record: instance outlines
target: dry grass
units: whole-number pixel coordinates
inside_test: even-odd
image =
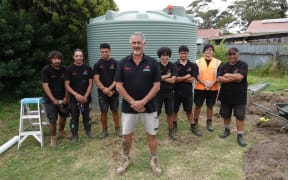
[[[121,156],[121,138],[117,138],[114,134],[114,130],[112,120],[110,120],[109,128],[109,137],[104,140],[96,139],[92,140],[85,138],[81,122],[80,141],[77,145],[72,145],[69,140],[62,140],[58,141],[57,149],[51,149],[49,146],[49,136],[48,129],[45,129],[45,145],[42,150],[39,144],[32,138],[27,138],[19,152],[15,146],[0,156],[0,169],[1,179],[88,179],[156,179],[152,174],[149,165],[149,153],[146,136],[140,123],[137,127],[131,152],[131,156],[133,163],[126,174],[122,176],[116,175],[116,169],[119,164]],[[234,131],[231,136],[224,140],[218,137],[222,130],[222,120],[216,115],[214,125],[216,130],[213,133],[206,131],[204,117],[201,117],[200,127],[204,134],[201,138],[192,135],[189,124],[183,113],[179,113],[178,140],[174,142],[169,139],[167,133],[167,124],[165,118],[161,116],[160,123],[160,129],[158,135],[158,153],[160,164],[163,169],[163,174],[159,179],[244,179],[244,175],[242,169],[243,162],[242,158],[247,148],[241,148],[237,145]],[[1,132],[1,142],[8,141],[7,137],[17,135],[17,129],[8,125],[5,120],[1,120],[1,130],[8,128],[10,132],[3,137]],[[99,120],[99,112],[92,115],[94,121],[93,130],[98,136],[101,131],[101,126]],[[15,121],[13,125],[18,126],[18,118],[10,120]],[[67,122],[66,130],[69,131]],[[19,112],[15,110],[15,115]],[[246,135],[249,136],[249,131]]]

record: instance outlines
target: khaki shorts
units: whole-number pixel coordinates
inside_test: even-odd
[[[127,135],[133,133],[134,129],[138,123],[139,119],[141,121],[144,126],[144,128],[147,133],[151,135],[156,135],[158,130],[159,124],[159,119],[157,115],[157,112],[152,112],[154,113],[140,113],[136,114],[128,113],[122,113],[122,133],[123,135]]]

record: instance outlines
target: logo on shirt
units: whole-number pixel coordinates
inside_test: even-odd
[[[239,72],[239,68],[237,68],[232,72],[234,73],[238,73]]]
[[[88,71],[86,70],[84,71],[83,71],[82,75],[88,75]]]
[[[190,66],[187,70],[187,72],[190,72],[191,71],[191,67]]]
[[[113,64],[112,63],[109,69],[115,69],[115,65]]]
[[[51,75],[51,79],[53,79],[57,78],[57,76],[53,74]]]
[[[73,71],[71,74],[75,76],[76,74],[77,76],[77,72]]]
[[[124,69],[126,71],[131,71],[131,67],[125,66]]]
[[[100,65],[99,67],[100,69],[104,69],[104,65]]]
[[[149,65],[148,65],[142,70],[145,71],[151,71],[151,70]]]

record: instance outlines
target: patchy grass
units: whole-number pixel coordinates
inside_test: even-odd
[[[285,75],[281,77],[275,77],[261,75],[260,77],[258,73],[253,71],[254,70],[250,70],[248,77],[248,82],[249,84],[264,83],[270,83],[269,86],[266,87],[263,92],[270,93],[280,93],[284,91],[282,90],[288,89],[288,75]]]
[[[149,150],[145,133],[140,123],[136,130],[131,152],[131,156],[133,163],[126,174],[120,177],[115,174],[121,158],[121,138],[117,138],[114,134],[114,130],[112,120],[110,120],[110,129],[108,138],[104,140],[96,139],[92,140],[85,138],[82,123],[80,125],[80,141],[77,145],[72,145],[69,140],[63,139],[58,141],[58,145],[56,149],[49,148],[49,133],[46,127],[44,131],[45,137],[45,147],[41,149],[39,143],[31,137],[24,141],[22,148],[18,151],[16,145],[0,156],[0,169],[1,179],[104,179],[156,179],[152,174],[149,165]],[[160,122],[160,129],[158,135],[158,153],[160,164],[163,169],[163,174],[160,179],[244,179],[244,175],[242,169],[243,164],[242,157],[247,149],[239,147],[236,143],[236,137],[234,131],[231,136],[224,140],[217,137],[222,131],[222,120],[215,115],[215,126],[216,130],[212,133],[208,132],[205,127],[204,116],[200,123],[204,136],[199,138],[191,134],[189,125],[184,114],[180,112],[179,117],[178,140],[174,142],[169,139],[167,133],[168,133],[166,119],[162,116]],[[1,133],[0,140],[1,144],[18,134],[19,106],[18,100],[14,101],[5,101],[5,107],[1,106],[0,112],[1,124]],[[98,136],[101,131],[101,126],[99,120],[99,113],[93,113],[94,124],[93,125],[93,130]],[[69,133],[68,124],[65,130]]]
[[[114,134],[114,130],[112,121],[110,116],[109,123],[109,137],[104,140],[96,139],[90,140],[85,137],[82,123],[80,123],[80,143],[73,145],[69,140],[65,139],[59,140],[57,148],[52,150],[49,146],[49,133],[47,128],[44,129],[45,141],[45,146],[41,149],[39,143],[31,137],[24,141],[22,148],[18,151],[16,145],[4,153],[0,155],[0,171],[1,179],[92,179],[157,179],[152,174],[149,165],[149,150],[145,133],[140,123],[135,131],[134,141],[132,146],[131,155],[133,163],[126,174],[122,176],[117,176],[116,171],[121,158],[121,138],[117,138]],[[200,117],[200,128],[204,134],[203,137],[196,137],[190,132],[190,127],[183,112],[179,113],[177,141],[173,142],[168,137],[167,123],[165,118],[162,114],[160,121],[160,127],[158,135],[158,153],[160,164],[163,170],[163,174],[159,179],[214,179],[218,180],[233,179],[245,179],[243,168],[243,156],[251,145],[257,142],[257,138],[253,134],[252,122],[258,121],[257,116],[249,116],[246,121],[245,134],[249,146],[246,148],[242,148],[237,145],[236,138],[236,134],[235,121],[233,121],[232,128],[232,135],[225,139],[220,139],[219,136],[223,129],[223,120],[215,113],[214,120],[215,131],[211,133],[206,130],[205,125],[205,107],[203,111]],[[10,96],[1,99],[0,110],[0,144],[3,144],[11,138],[18,134],[20,102],[21,101]],[[288,76],[282,78],[258,77],[251,72],[248,77],[249,84],[264,82],[272,83],[263,91],[277,93],[288,87]],[[99,135],[101,131],[101,127],[99,119],[100,114],[95,108],[92,110],[93,132]],[[219,111],[219,104],[216,105],[214,113]],[[69,132],[68,119],[65,131]]]

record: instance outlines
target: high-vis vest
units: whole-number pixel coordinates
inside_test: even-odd
[[[212,58],[212,59],[207,67],[207,63],[204,57],[197,60],[196,61],[197,67],[198,65],[199,72],[199,76],[201,80],[207,81],[211,81],[211,82],[216,80],[217,76],[217,70],[219,66],[221,63],[221,61],[215,58]],[[195,83],[194,89],[201,90],[205,90],[205,86],[199,82],[197,80]],[[218,90],[218,84],[216,83],[209,89],[212,90]]]

